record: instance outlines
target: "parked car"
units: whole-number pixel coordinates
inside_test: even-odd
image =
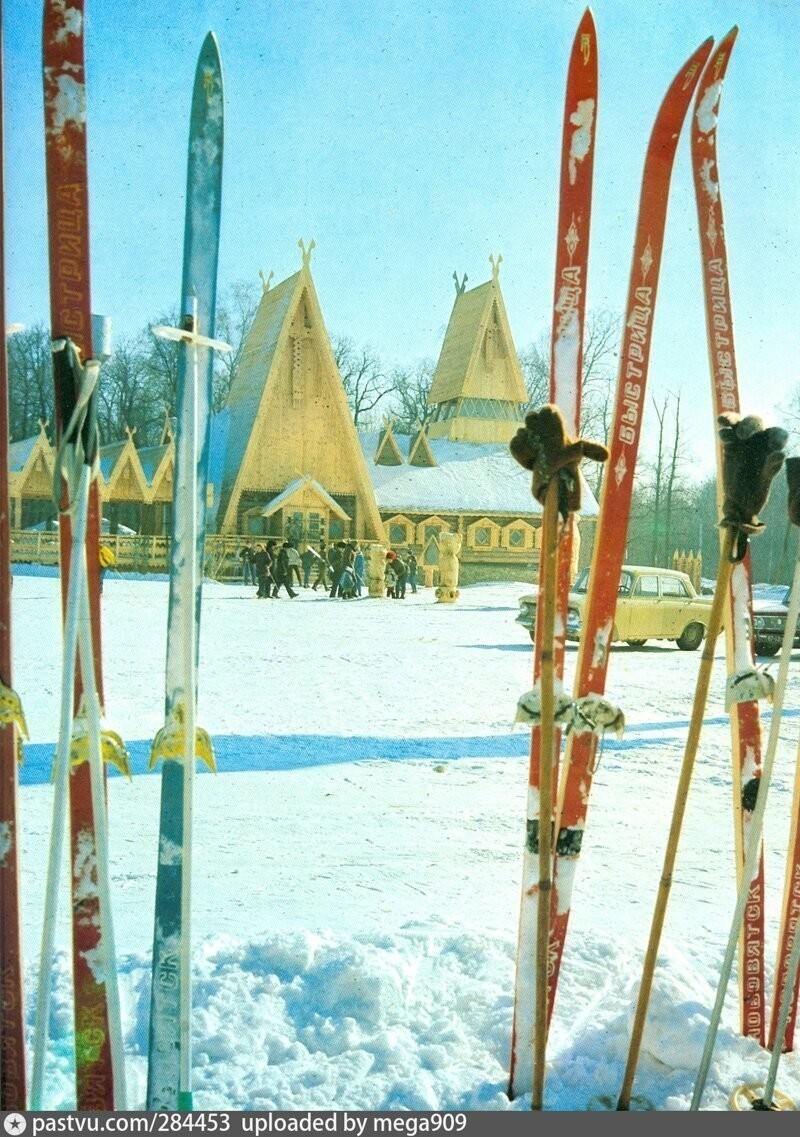
[[[673,640],[681,650],[695,651],[703,641],[708,626],[712,598],[698,595],[688,575],[682,572],[654,567],[624,565],[621,572],[617,604],[611,642],[623,641],[632,646],[643,646],[649,639]],[[579,574],[569,594],[566,639],[574,641],[580,638],[589,574],[588,567]],[[534,638],[537,600],[537,593],[532,593],[520,598],[520,611],[516,619]]]
[[[774,656],[781,648],[785,631],[791,589],[787,587],[778,598],[760,598],[754,594],[753,603],[753,637],[755,654],[763,656]],[[793,646],[800,647],[800,620],[795,631]]]

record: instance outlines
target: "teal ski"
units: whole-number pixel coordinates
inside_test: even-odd
[[[223,143],[223,82],[216,37],[209,32],[200,51],[195,77],[190,124],[180,328],[153,328],[154,333],[178,341],[178,395],[166,663],[165,724],[153,741],[151,766],[163,758],[159,841],[154,928],[147,1098],[148,1110],[191,1110],[191,895],[193,782],[197,756],[214,768],[213,750],[208,735],[196,726],[197,677],[213,361],[213,350],[227,347],[213,341],[220,220]]]

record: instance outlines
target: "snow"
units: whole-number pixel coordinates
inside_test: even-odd
[[[529,727],[514,723],[518,698],[531,687],[532,645],[513,617],[530,581],[464,586],[456,604],[436,604],[433,588],[399,599],[332,600],[312,591],[259,604],[248,586],[204,582],[197,721],[214,739],[218,774],[200,764],[195,782],[193,900],[193,1074],[196,1109],[528,1110],[530,1097],[506,1098],[528,775]],[[626,713],[624,738],[606,737],[594,780],[548,1051],[546,1110],[614,1110],[621,1082],[701,654],[653,642],[641,649],[613,647],[605,696]],[[634,1105],[664,1111],[688,1110],[736,900],[729,727],[725,710],[725,651],[720,645],[684,822],[634,1091]],[[124,737],[133,758],[131,780],[110,769],[108,784],[112,890],[130,1108],[144,1107],[160,775],[148,770],[150,744],[163,723],[168,582],[107,573],[103,590],[105,723]],[[14,677],[31,734],[20,775],[21,881],[29,1040],[32,1046],[60,684],[60,599],[55,576],[18,573],[13,582]],[[789,829],[800,705],[791,672],[765,826],[767,971],[770,999]],[[66,865],[60,901],[44,1106],[59,1110],[74,1106]],[[732,978],[701,1108],[724,1111],[736,1085],[765,1081],[770,1056],[739,1033],[736,976]],[[776,1088],[800,1102],[800,1061],[794,1052],[782,1058]],[[566,664],[569,690],[578,652],[569,645]]]

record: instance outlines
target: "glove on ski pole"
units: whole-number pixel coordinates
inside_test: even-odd
[[[532,472],[532,494],[543,505],[547,488],[553,477],[558,475],[558,510],[565,521],[568,514],[579,509],[581,502],[581,485],[579,475],[579,463],[584,457],[601,463],[608,458],[609,452],[605,446],[582,438],[572,439],[567,435],[561,411],[555,405],[546,404],[538,411],[530,412],[526,417],[524,427],[520,428],[510,442],[511,454],[519,464]]]
[[[784,462],[784,450],[788,437],[787,432],[780,427],[764,428],[760,417],[727,413],[718,416],[719,434],[723,449],[723,478],[724,496],[720,526],[734,529],[736,534],[732,556],[734,563],[742,560],[746,553],[749,536],[763,531],[764,525],[757,516],[766,503],[772,481]]]

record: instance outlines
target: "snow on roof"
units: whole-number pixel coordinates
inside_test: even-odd
[[[8,449],[8,466],[9,472],[14,473],[21,471],[28,459],[40,435],[35,435],[28,438],[16,441],[9,444]]]
[[[281,508],[300,490],[309,485],[327,506],[339,517],[348,521],[353,520],[318,482],[309,475],[304,475],[294,481],[279,494],[265,505],[261,511],[261,516],[268,517]]]
[[[359,435],[375,491],[379,509],[383,512],[459,512],[512,514],[516,516],[541,515],[541,506],[532,495],[530,474],[513,459],[507,446],[450,441],[445,439],[428,440],[437,463],[435,467],[383,466],[374,464],[374,454],[379,435],[376,431]],[[597,517],[598,509],[594,496],[584,480],[580,516]],[[408,453],[407,443],[402,449]]]

